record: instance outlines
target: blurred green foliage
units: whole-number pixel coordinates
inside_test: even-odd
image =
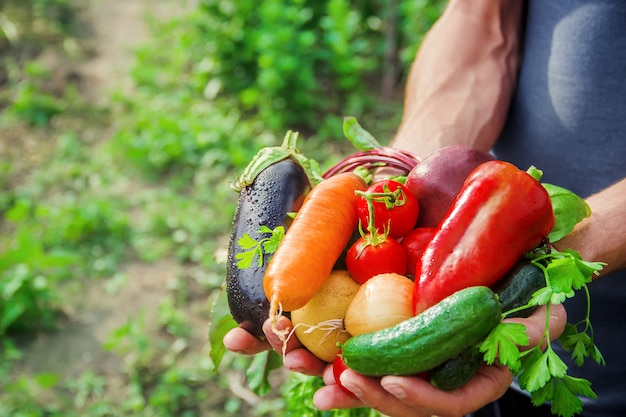
[[[137,50],[132,71],[133,90],[113,92],[105,109],[87,101],[70,79],[60,91],[53,69],[37,59],[44,50],[53,50],[69,62],[86,57],[77,2],[66,0],[8,0],[0,4],[0,140],[7,144],[0,153],[0,415],[86,417],[106,416],[175,417],[251,415],[316,415],[308,398],[290,402],[291,387],[306,397],[321,380],[293,376],[284,386],[251,406],[241,397],[230,394],[251,369],[251,358],[226,354],[218,374],[206,350],[207,331],[196,323],[208,323],[211,304],[219,296],[224,274],[223,257],[237,196],[229,187],[259,148],[277,145],[288,128],[302,132],[301,151],[326,166],[352,148],[343,138],[341,118],[355,115],[376,137],[390,138],[399,120],[402,84],[419,43],[444,6],[444,0],[202,0],[185,16],[151,22],[152,40]],[[171,259],[184,271],[174,278],[158,305],[154,323],[143,313],[132,317],[113,331],[101,349],[119,358],[123,389],[117,388],[98,370],[88,370],[65,381],[54,373],[13,375],[14,365],[22,361],[22,339],[67,322],[66,313],[72,311],[73,298],[94,283],[104,282],[102,297],[113,297],[129,283],[120,269],[125,262],[152,262]],[[358,411],[335,412],[323,416],[375,415]]]
[[[344,149],[340,120],[346,115],[354,116],[363,121],[368,129],[387,138],[399,121],[400,101],[385,102],[386,97],[399,92],[407,69],[423,33],[441,12],[444,2],[378,0],[360,1],[336,0],[202,0],[198,9],[185,18],[185,22],[171,21],[155,30],[158,44],[169,42],[170,48],[156,48],[148,46],[140,51],[133,75],[139,89],[138,95],[124,102],[126,112],[136,120],[116,136],[116,147],[144,172],[156,175],[211,163],[214,169],[229,167],[243,168],[257,148],[273,143],[288,129],[301,131],[310,143],[301,145],[322,160],[329,154],[316,151],[322,144],[333,149]],[[393,81],[392,91],[383,91],[381,79],[390,76]]]

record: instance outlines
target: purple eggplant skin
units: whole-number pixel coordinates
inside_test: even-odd
[[[284,159],[269,166],[260,172],[251,185],[244,187],[240,192],[238,203],[235,213],[230,238],[227,265],[226,290],[230,312],[237,323],[259,339],[266,339],[261,326],[269,315],[269,303],[264,292],[263,283],[264,273],[272,255],[264,253],[262,267],[258,263],[258,258],[246,269],[238,269],[236,255],[242,251],[237,241],[247,233],[257,241],[269,235],[265,233],[259,233],[260,226],[266,226],[271,229],[286,225],[288,213],[299,209],[306,194],[311,187],[302,166],[290,159]]]

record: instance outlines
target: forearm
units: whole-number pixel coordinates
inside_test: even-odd
[[[391,145],[409,150],[422,157],[442,147],[453,144],[463,144],[483,150],[489,150],[499,134],[504,123],[515,82],[519,59],[520,30],[522,11],[522,1],[479,1],[451,0],[443,14],[427,35],[411,68],[406,85],[403,119]]]
[[[563,249],[570,248],[578,251],[585,260],[594,261],[601,261],[607,263],[601,275],[618,270],[626,268],[626,178],[590,197],[586,200],[592,211],[592,215],[578,224],[574,231],[560,241],[555,243],[557,249]]]

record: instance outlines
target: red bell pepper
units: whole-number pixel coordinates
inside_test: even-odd
[[[440,223],[416,266],[414,293],[414,313],[419,313],[457,291],[469,286],[479,285],[490,286],[506,274],[525,253],[537,247],[553,228],[555,220],[551,202],[548,193],[538,180],[526,172],[507,162],[496,160],[483,163],[470,173],[449,210]]]

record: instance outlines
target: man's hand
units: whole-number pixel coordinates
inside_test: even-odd
[[[324,373],[324,379],[327,385],[318,391],[314,397],[314,403],[319,409],[324,410],[336,408],[371,407],[391,417],[430,417],[434,415],[441,417],[459,417],[474,411],[502,396],[512,382],[513,376],[508,368],[498,365],[484,365],[467,384],[455,390],[446,392],[433,387],[428,381],[420,377],[386,376],[382,378],[372,378],[363,376],[349,370],[345,371],[340,377],[342,385],[354,393],[356,397],[349,396],[336,385],[330,366]],[[523,348],[530,348],[542,342],[545,326],[545,306],[541,306],[530,317],[523,319],[518,318],[509,320],[525,324],[530,340],[529,345]],[[549,331],[551,340],[557,339],[563,331],[568,317],[562,305],[553,305],[551,309]]]
[[[302,346],[295,336],[288,337],[285,345],[272,330],[269,320],[264,323],[264,331],[267,337],[267,341],[261,341],[243,329],[235,328],[224,337],[224,343],[228,350],[245,354],[253,354],[266,350],[273,349],[284,357],[284,366],[292,371],[310,375],[323,375],[326,386],[320,389],[314,396],[314,405],[322,410],[337,408],[371,407],[391,417],[459,417],[476,410],[502,396],[512,382],[513,376],[508,368],[498,365],[483,366],[471,380],[462,387],[452,391],[443,391],[436,388],[423,378],[416,376],[386,376],[382,378],[373,378],[364,376],[350,370],[344,371],[341,376],[341,383],[356,396],[350,396],[337,386],[332,371],[332,365],[320,360]],[[507,320],[525,325],[529,336],[529,345],[521,348],[527,349],[542,343],[545,328],[546,310],[544,305],[527,318],[517,318]],[[549,332],[551,341],[558,338],[563,331],[567,321],[567,316],[564,308],[561,304],[552,306],[549,321]],[[288,318],[281,316],[276,323],[277,330],[291,330],[292,326]]]
[[[226,334],[223,340],[225,347],[229,350],[238,353],[252,355],[266,350],[273,349],[284,357],[284,366],[292,371],[310,375],[322,375],[324,369],[328,364],[317,358],[300,343],[294,334],[287,338],[286,345],[272,330],[272,326],[268,318],[264,324],[263,329],[266,335],[266,340],[262,341],[243,329],[238,327],[233,329]],[[290,320],[287,317],[279,316],[276,322],[276,329],[291,331],[292,327]]]

